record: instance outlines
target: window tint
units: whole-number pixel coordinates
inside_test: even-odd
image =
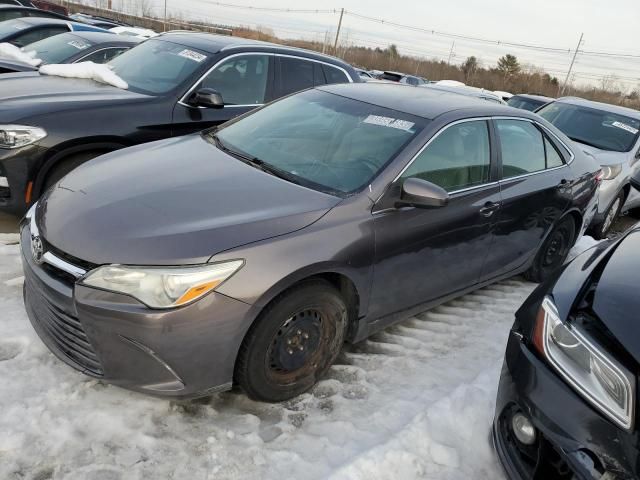
[[[69,58],[91,47],[93,44],[85,39],[71,33],[64,33],[62,34],[53,36],[30,44],[24,49],[26,53],[34,52],[35,58],[41,59],[45,64],[50,63],[61,63],[65,61]]]
[[[316,62],[313,63],[314,67],[314,86],[318,86],[327,84],[325,77],[322,67],[322,65]]]
[[[543,138],[542,133],[531,123],[527,121],[513,120],[497,120],[496,123],[499,134],[502,152],[503,178],[508,178],[544,170],[546,165]]]
[[[436,184],[448,191],[452,191],[483,184],[489,181],[490,163],[490,149],[488,128],[486,121],[471,121],[449,127],[433,140],[415,160],[403,174],[401,178],[419,178]]]
[[[547,168],[552,168],[562,166],[564,162],[561,156],[553,144],[545,137],[544,142],[545,140],[545,148],[546,152],[547,164],[546,163]]]
[[[534,111],[545,103],[542,101],[515,96],[508,100],[508,105],[513,107],[530,111]]]
[[[328,84],[343,83],[348,83],[349,80],[345,73],[337,68],[327,65],[322,65]]]
[[[79,60],[81,62],[87,62],[89,61],[100,64],[105,63],[116,57],[128,49],[128,48],[119,47],[117,48],[109,48],[97,51]]]
[[[64,27],[48,27],[46,28],[41,28],[29,31],[25,33],[14,38],[12,42],[15,45],[22,47],[30,44],[37,41],[57,35],[63,33],[68,32],[68,29]]]
[[[280,86],[279,90],[280,96],[286,95],[306,89],[314,86],[314,62],[294,58],[284,57],[279,57],[280,67]]]
[[[14,19],[19,18],[23,16],[20,11],[0,11],[0,22]]]
[[[211,88],[220,92],[226,105],[252,105],[264,103],[269,75],[269,55],[243,55],[230,58],[219,65],[202,81],[198,88]]]

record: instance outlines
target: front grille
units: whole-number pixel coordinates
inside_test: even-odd
[[[101,364],[95,352],[78,319],[65,313],[32,287],[28,286],[29,303],[35,314],[35,320],[61,353],[70,359],[72,363],[88,373],[98,376],[103,376]]]

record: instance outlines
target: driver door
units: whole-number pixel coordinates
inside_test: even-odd
[[[217,64],[187,92],[174,108],[173,121],[173,136],[183,135],[219,125],[262,105],[270,99],[272,95],[274,79],[274,59],[272,54],[264,53],[242,53],[225,58]],[[224,101],[224,108],[206,108],[192,104],[193,96],[200,88],[210,88],[220,92]]]

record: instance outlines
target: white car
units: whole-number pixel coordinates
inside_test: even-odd
[[[110,31],[119,35],[132,36],[137,38],[146,39],[154,37],[158,35],[154,30],[147,29],[136,27],[119,26],[110,29]]]

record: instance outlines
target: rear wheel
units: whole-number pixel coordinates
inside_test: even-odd
[[[71,155],[57,162],[47,174],[43,188],[43,192],[49,188],[73,170],[82,164],[106,152],[94,151],[89,152],[83,152]]]
[[[575,223],[571,217],[564,217],[552,230],[538,252],[530,269],[525,273],[525,277],[529,280],[538,283],[545,281],[552,273],[564,263],[574,243],[576,230]]]
[[[246,335],[240,350],[235,371],[235,380],[251,398],[262,401],[273,402],[288,400],[310,389],[334,362],[344,342],[347,320],[347,306],[339,292],[329,283],[321,280],[306,282],[288,291],[268,307]]]
[[[621,191],[611,204],[605,214],[603,221],[593,229],[592,234],[596,239],[605,239],[611,228],[618,217],[624,205],[625,195],[623,191]]]

